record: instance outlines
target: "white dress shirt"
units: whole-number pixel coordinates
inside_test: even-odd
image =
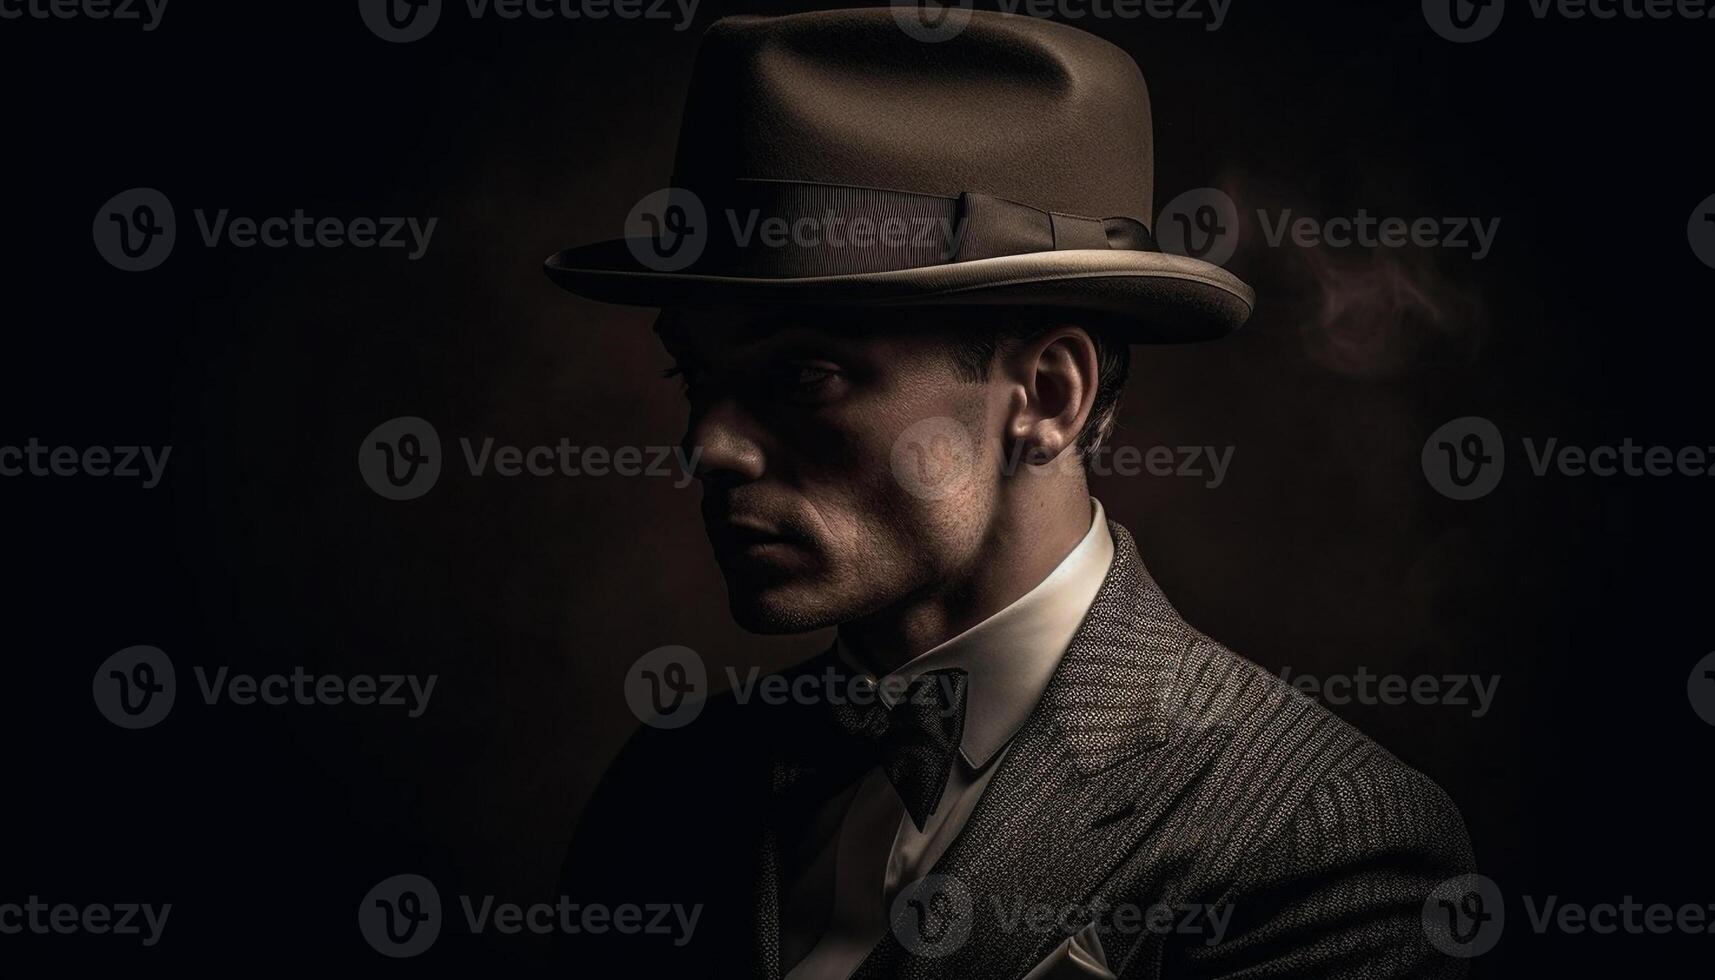
[[[1041,583],[998,613],[908,662],[883,682],[882,693],[904,690],[904,682],[928,670],[959,666],[969,673],[966,714],[960,751],[938,807],[919,833],[885,773],[879,767],[824,805],[804,829],[803,850],[810,856],[795,879],[783,883],[783,954],[787,980],[846,980],[887,932],[890,906],[900,890],[925,876],[958,835],[1004,757],[1007,745],[1035,708],[1106,576],[1115,551],[1102,506],[1092,498],[1093,521],[1085,537]],[[863,670],[842,648],[841,653],[854,669]]]

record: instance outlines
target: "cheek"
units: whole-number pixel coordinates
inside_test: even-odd
[[[801,472],[803,491],[818,515],[837,563],[877,572],[899,566],[935,567],[954,561],[979,544],[997,492],[998,444],[990,430],[990,410],[979,387],[937,381],[937,385],[901,390],[893,397],[869,399],[829,416],[831,442],[840,449]]]

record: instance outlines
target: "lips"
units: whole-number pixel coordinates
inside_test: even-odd
[[[801,565],[811,553],[810,540],[782,522],[773,521],[754,514],[729,514],[705,513],[705,524],[718,561],[727,565],[753,565],[771,568],[777,572]]]
[[[801,539],[783,531],[768,523],[754,520],[710,520],[707,525],[711,539],[720,550],[740,550],[769,545],[787,545],[802,544]]]

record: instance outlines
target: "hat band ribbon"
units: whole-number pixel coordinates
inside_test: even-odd
[[[979,192],[967,192],[951,197],[867,187],[792,181],[742,179],[705,191],[674,190],[669,193],[666,219],[657,218],[653,234],[697,235],[696,220],[704,222],[705,246],[689,272],[787,278],[887,272],[1006,256],[1075,249],[1160,251],[1146,224],[1128,217],[1096,218],[1049,211]]]

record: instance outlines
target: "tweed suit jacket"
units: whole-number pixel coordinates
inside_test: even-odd
[[[1289,685],[1200,634],[1181,619],[1144,569],[1130,534],[1110,521],[1116,552],[1107,577],[1033,714],[1016,734],[991,784],[924,887],[948,896],[895,905],[894,927],[855,971],[858,978],[1019,978],[1063,946],[1072,934],[1094,929],[1111,973],[1120,977],[1438,977],[1463,975],[1462,964],[1430,946],[1421,923],[1423,902],[1438,883],[1472,869],[1469,841],[1458,810],[1436,785]],[[791,831],[832,789],[821,780],[812,705],[742,705],[731,694],[711,701],[692,725],[670,731],[642,728],[612,767],[581,821],[562,875],[561,893],[584,902],[697,905],[701,914],[693,936],[586,934],[570,937],[563,948],[572,967],[678,976],[780,976],[780,894]],[[822,670],[826,654],[791,673]]]

